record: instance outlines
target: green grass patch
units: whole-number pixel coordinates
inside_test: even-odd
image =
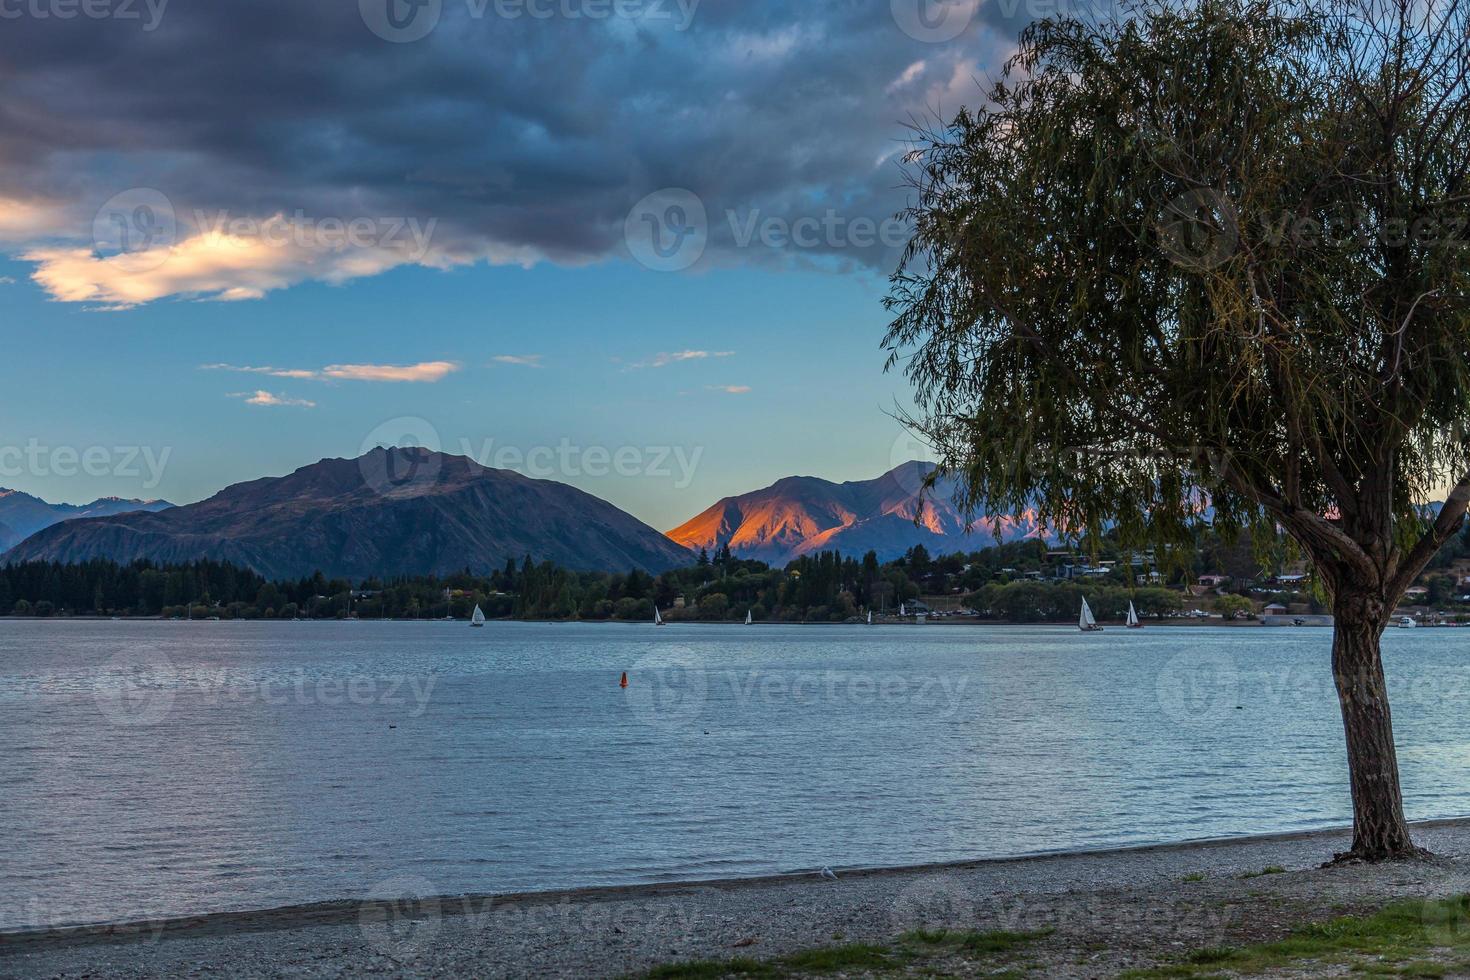
[[[887,947],[859,943],[841,946],[816,948],[787,956],[777,961],[783,966],[805,972],[829,972],[851,968],[877,969],[894,965],[891,952]]]
[[[1191,873],[1184,876],[1182,880],[1185,882],[1192,883],[1204,881],[1206,876],[1202,873]]]
[[[900,942],[923,947],[949,947],[971,953],[988,954],[998,954],[1011,952],[1050,934],[1054,930],[1048,929],[1026,932],[1003,930],[988,931],[930,930],[913,930],[900,936]]]
[[[1249,974],[1316,961],[1350,964],[1356,972],[1376,975],[1438,977],[1447,972],[1439,964],[1422,959],[1425,952],[1436,949],[1470,951],[1470,895],[1441,900],[1396,902],[1369,916],[1345,916],[1300,927],[1281,941],[1244,947],[1211,947],[1190,952],[1178,962],[1122,974],[1128,980],[1160,980],[1167,977],[1199,980],[1223,968],[1235,973]]]
[[[648,980],[723,980],[727,978],[778,978],[852,970],[888,972],[916,965],[923,971],[922,959],[952,953],[975,955],[998,955],[1012,952],[1051,933],[1051,928],[1030,932],[1007,931],[915,930],[901,935],[898,948],[862,943],[820,947],[764,961],[747,958],[675,962],[657,967],[643,975]]]
[[[1240,876],[1244,879],[1248,879],[1277,874],[1282,874],[1287,871],[1284,867],[1277,865],[1270,865],[1258,872],[1248,872]]]

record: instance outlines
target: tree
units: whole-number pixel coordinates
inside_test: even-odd
[[[1465,227],[1470,211],[1470,21],[1465,0],[1355,0],[1314,8],[1284,0],[1143,0],[1115,22],[1098,25],[1064,17],[1032,23],[985,106],[919,135],[911,160],[913,236],[890,286],[889,366],[905,362],[920,408],[911,422],[939,451],[941,473],[960,476],[962,505],[1018,513],[1030,506],[1069,537],[1110,526],[1122,542],[1184,545],[1205,523],[1205,502],[1228,539],[1248,530],[1259,543],[1283,528],[1312,562],[1336,616],[1331,662],[1342,712],[1354,811],[1352,857],[1371,860],[1417,855],[1405,821],[1379,637],[1404,590],[1464,521],[1470,492],[1470,296]],[[1422,504],[1452,488],[1437,514]]]
[[[1230,619],[1239,616],[1251,616],[1254,612],[1254,605],[1247,597],[1231,594],[1218,597],[1215,601],[1216,607],[1225,618]]]

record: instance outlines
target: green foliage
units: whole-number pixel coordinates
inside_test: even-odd
[[[1155,980],[1159,978],[1199,978],[1218,975],[1220,968],[1246,975],[1278,970],[1301,970],[1325,963],[1350,966],[1353,971],[1405,976],[1434,976],[1436,964],[1424,962],[1420,957],[1430,950],[1450,950],[1462,955],[1470,949],[1470,917],[1470,895],[1441,899],[1396,902],[1371,915],[1343,917],[1297,927],[1284,940],[1245,947],[1210,947],[1182,955],[1180,962],[1153,968],[1127,971],[1122,975],[1129,980]]]
[[[1430,521],[1418,505],[1470,470],[1470,263],[1465,262],[1470,210],[1470,110],[1466,4],[1309,5],[1283,0],[1136,3],[1125,16],[1100,24],[1064,17],[1037,21],[1024,31],[1017,54],[983,106],[922,137],[914,155],[914,236],[891,289],[890,366],[904,363],[922,412],[915,424],[939,450],[942,470],[961,476],[967,505],[1018,512],[1029,509],[1073,536],[1112,527],[1126,541],[1185,544],[1213,506],[1213,526],[1275,547],[1281,526],[1306,550],[1328,582],[1394,599],[1464,519],[1470,476],[1457,487],[1442,519]]]
[[[1084,595],[1098,620],[1124,620],[1129,601],[1133,602],[1140,616],[1144,618],[1178,612],[1181,607],[1180,594],[1159,588],[1129,589],[1103,585],[1025,581],[1006,584],[993,584],[968,597],[969,604],[984,618],[1020,623],[1075,621]]]
[[[1254,605],[1249,599],[1238,595],[1227,595],[1216,598],[1215,603],[1218,611],[1228,618],[1232,618],[1239,614],[1243,614],[1247,616],[1253,615]]]

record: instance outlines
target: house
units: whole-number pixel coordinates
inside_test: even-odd
[[[1285,615],[1288,611],[1287,607],[1280,603],[1273,602],[1265,606],[1262,611],[1263,615]]]
[[[1208,574],[1197,577],[1198,584],[1212,588],[1217,588],[1229,584],[1231,577],[1227,575],[1219,574]]]

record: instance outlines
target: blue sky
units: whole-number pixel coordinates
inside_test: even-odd
[[[908,392],[901,376],[882,373],[883,283],[877,276],[731,268],[699,274],[651,272],[624,260],[586,268],[472,266],[448,271],[407,267],[340,287],[309,282],[240,304],[177,299],[109,313],[49,300],[14,261],[6,268],[7,355],[0,364],[0,383],[8,394],[4,443],[40,442],[42,464],[19,474],[11,468],[0,482],[54,500],[77,502],[108,494],[195,501],[232,482],[283,473],[321,457],[356,455],[371,438],[425,441],[422,418],[442,449],[571,483],[612,501],[662,530],[673,526],[719,498],[798,473],[841,479],[871,478],[912,452],[889,412]],[[451,361],[459,368],[432,384],[281,378],[200,367],[211,363],[313,370],[332,364],[412,364]],[[107,448],[114,464],[93,475],[52,459],[59,446]],[[255,405],[236,395],[258,391],[307,405]],[[623,467],[601,461],[593,447],[636,452]],[[660,354],[709,353],[656,366]],[[122,465],[125,447],[143,447],[135,466]],[[505,354],[536,365],[499,362]]]
[[[918,453],[888,413],[908,399],[903,376],[882,373],[883,295],[906,231],[893,217],[908,200],[899,161],[914,122],[950,117],[996,74],[1030,12],[1026,4],[954,0],[842,0],[798,5],[752,0],[623,0],[615,16],[608,0],[374,0],[319,5],[282,0],[95,0],[72,17],[64,0],[34,0],[4,8],[0,69],[8,84],[0,120],[0,303],[4,340],[0,484],[72,503],[112,494],[195,501],[232,482],[286,472],[325,456],[354,456],[375,441],[418,441],[576,484],[667,530],[720,498],[794,474],[867,479]]]

